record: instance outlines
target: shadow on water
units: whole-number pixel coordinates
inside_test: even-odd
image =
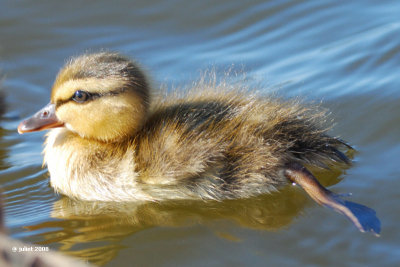
[[[84,202],[64,197],[54,202],[52,209],[51,216],[54,220],[24,227],[34,233],[40,233],[32,235],[39,245],[57,245],[59,250],[68,255],[89,261],[94,264],[103,265],[115,258],[125,247],[122,242],[126,238],[144,230],[156,227],[188,227],[198,225],[212,225],[215,221],[237,224],[244,228],[271,231],[276,231],[290,225],[311,202],[307,196],[299,187],[288,186],[279,192],[247,199],[220,201],[171,201],[159,203],[124,203]],[[325,171],[323,176],[316,173],[323,184],[328,186],[340,182],[339,176],[344,172],[336,169],[330,172]],[[233,240],[241,240],[230,233],[219,233],[215,231],[216,236]]]
[[[0,124],[0,170],[6,169],[10,166],[5,163],[5,159],[7,158],[8,152],[7,154],[8,149],[6,145],[2,145],[3,136],[4,136],[6,132],[5,128],[4,130]],[[5,104],[5,99],[4,101],[5,96],[2,90],[2,88],[0,88],[0,123],[3,118],[3,113],[4,115],[6,107]]]
[[[0,170],[3,170],[10,167],[8,163],[7,165],[5,162],[6,157],[7,159],[8,154],[8,150],[6,146],[3,146],[1,145],[3,136],[5,135],[6,130],[4,130],[0,125]],[[0,118],[1,120],[1,116],[0,114]]]

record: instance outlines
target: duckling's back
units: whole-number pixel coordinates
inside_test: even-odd
[[[348,159],[337,149],[343,144],[339,140],[328,136],[322,123],[325,119],[325,113],[306,108],[293,101],[287,102],[269,98],[245,97],[241,93],[203,94],[180,99],[167,100],[154,107],[143,128],[136,137],[137,168],[143,183],[184,187],[198,197],[217,199],[246,197],[271,191],[289,182],[282,172],[285,165],[292,162],[306,163],[324,166],[331,161],[348,163]]]

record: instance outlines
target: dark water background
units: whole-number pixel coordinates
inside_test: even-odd
[[[0,66],[3,78],[1,87],[5,94],[6,110],[0,121],[0,182],[3,189],[6,225],[12,237],[41,245],[104,266],[150,266],[154,265],[217,266],[337,265],[360,266],[400,266],[399,204],[400,172],[400,1],[395,1],[168,1],[16,1],[0,0]],[[322,183],[337,192],[353,192],[352,200],[375,208],[382,222],[382,237],[360,233],[342,216],[316,205],[298,188],[290,186],[277,193],[252,199],[228,201],[222,203],[176,202],[123,206],[75,202],[55,194],[49,186],[47,170],[41,168],[43,132],[20,136],[16,130],[19,121],[49,102],[49,91],[55,75],[69,56],[100,49],[116,50],[137,59],[148,71],[156,88],[163,84],[170,89],[189,87],[206,69],[214,69],[220,78],[228,70],[246,74],[246,82],[264,93],[273,91],[284,97],[300,97],[308,101],[320,102],[331,111],[337,124],[331,133],[342,137],[357,148],[354,166],[348,170],[316,173]]]

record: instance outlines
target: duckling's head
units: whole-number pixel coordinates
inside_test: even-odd
[[[149,104],[149,90],[145,76],[133,62],[119,54],[104,52],[100,53],[83,55],[73,59],[63,67],[57,76],[52,89],[50,103],[30,118],[24,121],[19,126],[17,130],[21,133],[34,131],[63,126],[85,138],[106,141],[114,141],[133,134],[141,125],[145,119]]]

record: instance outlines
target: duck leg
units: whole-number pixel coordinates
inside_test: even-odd
[[[301,186],[314,201],[321,205],[331,208],[337,212],[342,214],[351,220],[354,224],[361,232],[370,231],[378,236],[380,232],[380,221],[376,216],[376,212],[372,209],[362,205],[342,199],[341,196],[330,191],[321,185],[311,172],[306,169],[305,167],[298,163],[291,163],[286,165],[284,172],[284,175],[291,181]]]

